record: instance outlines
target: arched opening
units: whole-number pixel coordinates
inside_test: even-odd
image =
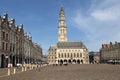
[[[74,65],[76,62],[75,58],[73,61]]]
[[[77,64],[80,64],[80,60],[77,60]]]
[[[71,60],[69,58],[68,63],[72,64],[71,63]]]
[[[67,62],[66,58],[64,61],[65,62]]]
[[[66,59],[65,59],[63,64],[66,65],[68,64],[66,63],[68,63]]]
[[[63,60],[61,58],[60,63],[61,64],[63,64]]]
[[[81,60],[82,65],[83,64],[83,60]]]

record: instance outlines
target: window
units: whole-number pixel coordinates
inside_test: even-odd
[[[2,36],[4,41],[5,37],[5,32],[4,31]]]
[[[80,53],[80,57],[82,57],[82,53]]]
[[[58,55],[59,59],[60,57],[60,52]]]
[[[62,59],[63,57],[63,52],[61,55]]]
[[[69,54],[68,52],[68,56],[69,58]]]
[[[13,53],[15,50],[15,43],[13,46]]]
[[[65,59],[66,57],[66,52],[65,54]]]
[[[72,52],[71,54],[71,59],[72,57]]]
[[[74,57],[76,57],[76,54],[74,52]]]
[[[8,34],[6,34],[6,40],[8,40]]]
[[[6,51],[8,48],[8,43],[6,43]]]
[[[10,44],[10,51],[12,51],[12,44]]]
[[[5,43],[3,41],[2,46],[3,51],[4,49],[4,47]]]
[[[79,57],[79,53],[77,53],[77,57]]]
[[[62,30],[60,30],[60,34],[62,34]]]

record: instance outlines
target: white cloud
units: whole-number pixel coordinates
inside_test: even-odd
[[[81,10],[77,10],[75,16],[73,18],[74,21],[77,26],[80,30],[84,31],[89,42],[86,42],[86,43],[88,47],[88,49],[98,51],[102,44],[103,43],[109,43],[111,40],[112,42],[116,41],[120,42],[120,14],[120,0],[101,0],[101,2],[98,1],[100,0],[95,0],[92,2],[94,3],[90,5],[92,6],[88,9],[88,12],[87,17],[83,11],[81,14]]]
[[[91,13],[91,17],[92,16],[98,20],[105,21],[110,21],[119,20],[120,14],[120,9],[118,8],[120,8],[119,4],[118,6],[114,6],[109,8],[103,9],[95,10]]]
[[[94,7],[93,5],[91,10],[90,8],[91,12],[91,16],[97,19],[97,20],[106,21],[110,21],[119,20],[120,14],[120,8],[119,10],[120,6],[120,0],[101,0],[100,4],[99,2],[95,2],[93,3]]]

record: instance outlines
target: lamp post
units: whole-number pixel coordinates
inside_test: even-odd
[[[29,61],[28,59],[29,63],[30,65],[30,58],[31,50],[30,39],[29,42]]]

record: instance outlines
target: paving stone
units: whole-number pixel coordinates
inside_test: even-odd
[[[61,66],[48,66],[41,68],[40,72],[38,69],[37,69],[26,71],[27,72],[18,73],[14,75],[13,74],[9,76],[1,77],[0,76],[0,80],[120,80],[120,65],[116,65],[100,64],[85,64],[87,65],[83,64],[85,65],[79,64],[81,65],[76,64],[75,65]]]

